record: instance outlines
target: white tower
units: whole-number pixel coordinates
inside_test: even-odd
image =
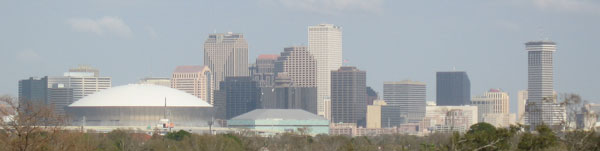
[[[325,107],[323,99],[329,99],[331,92],[331,70],[338,70],[342,65],[342,32],[341,27],[330,24],[320,24],[318,25],[308,27],[308,48],[309,52],[313,55],[316,61],[317,65],[317,89],[318,103],[317,101],[318,114],[324,116],[327,111],[325,110],[331,110]]]

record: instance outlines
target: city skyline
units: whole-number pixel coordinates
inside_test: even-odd
[[[311,19],[280,28],[274,28],[276,33],[285,31],[290,34],[283,39],[269,33],[264,37],[254,30],[264,31],[273,27],[259,27],[265,24],[251,24],[247,26],[223,25],[217,24],[193,28],[180,25],[195,32],[183,34],[178,29],[171,35],[167,25],[159,24],[149,28],[144,28],[146,22],[136,19],[133,14],[118,11],[132,6],[104,6],[115,9],[113,13],[91,10],[78,16],[74,16],[57,13],[58,21],[40,20],[49,22],[49,27],[40,28],[36,25],[21,27],[14,27],[15,31],[7,31],[8,35],[22,35],[10,40],[11,36],[4,35],[0,38],[8,43],[0,48],[6,55],[2,59],[2,69],[7,69],[1,78],[0,94],[9,94],[16,97],[17,81],[29,77],[39,77],[60,75],[62,71],[80,64],[88,64],[102,70],[102,76],[112,76],[114,86],[137,82],[140,78],[151,76],[167,77],[175,66],[187,64],[202,65],[202,43],[205,37],[215,29],[219,32],[232,31],[242,33],[247,37],[250,48],[248,60],[253,60],[260,54],[278,54],[282,48],[298,43],[306,42],[306,27],[322,23],[330,23],[344,27],[344,58],[350,60],[350,64],[370,73],[366,83],[382,95],[383,81],[397,81],[409,79],[427,83],[427,101],[435,101],[435,71],[448,71],[454,66],[469,73],[472,85],[471,94],[480,94],[490,88],[501,88],[507,91],[511,97],[511,112],[516,112],[517,91],[526,89],[526,54],[521,46],[527,41],[538,40],[538,28],[543,25],[546,32],[553,33],[549,38],[560,45],[556,56],[555,87],[559,94],[570,92],[582,94],[583,98],[598,103],[600,97],[592,91],[598,89],[598,81],[592,81],[599,73],[586,71],[596,66],[600,63],[587,57],[598,56],[594,46],[585,45],[598,38],[585,36],[600,33],[597,29],[584,28],[578,29],[572,27],[598,25],[598,21],[583,21],[576,18],[589,15],[550,8],[542,9],[537,6],[512,6],[522,11],[523,7],[532,9],[533,14],[520,19],[530,19],[540,15],[542,19],[529,21],[516,19],[518,31],[492,32],[485,35],[474,34],[469,30],[456,27],[467,23],[459,22],[451,25],[453,30],[437,30],[419,35],[414,33],[404,36],[397,34],[407,30],[393,28],[389,25],[382,28],[396,37],[393,41],[406,41],[398,47],[384,43],[389,41],[369,41],[370,37],[386,36],[381,30],[373,30],[371,34],[360,30],[372,29],[373,24],[362,24],[347,20],[344,15],[317,15],[319,19]],[[93,32],[86,33],[75,29],[70,29],[71,22],[76,22],[78,18],[89,18],[93,21],[109,20],[116,18],[131,30],[130,36],[112,33],[106,31],[98,36]],[[31,38],[35,42],[29,46],[26,42],[29,37],[35,37],[37,32],[55,28],[67,34],[63,37],[59,37],[55,40],[44,38]],[[440,26],[426,24],[439,22],[432,20],[421,20],[403,16],[414,22],[407,23],[409,27],[425,24],[428,26],[416,30],[433,29]],[[560,20],[540,21],[552,15],[559,18],[572,18],[581,25],[556,23]],[[370,21],[382,21],[376,20],[398,12],[365,12],[365,16],[377,16]],[[37,23],[34,18],[18,21],[11,15],[5,30],[13,28],[11,21],[18,23]],[[155,31],[158,37],[154,42],[164,41],[168,44],[144,44],[153,41],[145,35],[145,31]],[[109,57],[111,62],[92,58],[84,58],[90,52],[98,52],[99,58]],[[290,12],[266,7],[271,11],[280,11],[294,15],[308,14],[302,11]],[[474,29],[483,31],[504,30],[496,27],[481,28]],[[430,37],[437,34],[441,36],[433,36],[433,40],[439,42],[431,44],[423,37]],[[132,66],[141,66],[132,73],[124,73]],[[441,8],[441,12],[461,7],[452,5],[447,8]],[[15,9],[2,9],[3,14],[10,14]],[[582,64],[575,60],[591,60],[591,63]],[[419,58],[421,64],[407,64],[416,61],[411,58]],[[441,46],[448,47],[442,51],[432,51]],[[61,45],[72,39],[76,39],[73,44]],[[390,66],[394,66],[398,71],[386,70]],[[444,60],[445,54],[456,58]],[[130,65],[122,65],[132,60],[137,62]],[[483,1],[473,5],[490,5]],[[589,2],[592,7],[597,7],[599,3]],[[172,60],[165,65],[159,60]],[[149,53],[140,53],[151,46]],[[382,6],[384,10],[393,11],[388,8],[392,6]],[[468,43],[453,40],[441,41],[455,38]],[[146,58],[142,60],[132,59],[137,57]],[[179,38],[172,38],[178,35],[186,35]],[[467,15],[461,19],[476,16]],[[72,54],[62,58],[62,54]],[[43,33],[54,33],[49,30]],[[96,45],[92,42],[99,39]],[[499,18],[507,19],[507,15]],[[364,40],[365,44],[357,44]],[[394,54],[386,56],[386,52]],[[22,14],[26,19],[28,14]],[[584,38],[574,38],[580,35]],[[16,5],[27,6],[22,3]],[[462,61],[453,61],[457,58]],[[366,53],[360,51],[375,52]],[[114,45],[106,46],[100,44]],[[488,79],[499,79],[494,81]],[[220,6],[224,4],[214,4]]]

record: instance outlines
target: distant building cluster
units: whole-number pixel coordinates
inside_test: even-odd
[[[486,122],[498,127],[506,127],[516,123],[534,126],[542,124],[558,127],[566,119],[565,108],[557,103],[556,93],[553,88],[553,54],[556,50],[556,43],[549,41],[535,41],[526,43],[525,47],[528,52],[528,89],[518,92],[518,113],[514,114],[509,112],[510,93],[495,88],[476,96],[471,96],[471,83],[466,71],[436,71],[436,100],[426,101],[426,86],[424,82],[408,80],[384,82],[382,97],[367,84],[367,71],[354,66],[344,66],[342,59],[342,28],[331,24],[319,24],[308,27],[308,46],[286,46],[280,54],[260,54],[252,64],[248,62],[249,45],[242,33],[210,33],[204,42],[203,65],[182,65],[175,67],[170,77],[145,77],[135,84],[113,87],[111,77],[101,76],[99,70],[88,66],[81,66],[70,69],[61,76],[32,77],[19,81],[19,102],[24,103],[39,103],[52,105],[56,114],[67,115],[72,126],[154,126],[161,123],[168,123],[175,126],[194,127],[214,126],[253,130],[268,133],[300,132],[313,135],[322,134],[333,134],[357,136],[367,136],[396,133],[400,134],[423,135],[441,132],[466,132],[471,125],[480,122]],[[599,118],[577,114],[577,128],[589,128]],[[598,104],[588,104],[581,109],[587,113],[600,113]]]

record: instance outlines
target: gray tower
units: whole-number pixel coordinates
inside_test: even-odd
[[[421,121],[425,114],[426,98],[426,83],[406,80],[405,81],[395,82],[384,82],[383,98],[386,102],[388,106],[399,110],[400,116],[405,117],[406,121],[412,123],[417,123]]]
[[[466,72],[462,71],[451,71],[447,72],[436,72],[436,102],[438,106],[454,106],[469,105],[471,104],[470,85],[470,81],[468,76]]]
[[[355,67],[344,66],[336,71],[331,71],[331,117],[333,123],[357,123],[357,125],[365,127],[366,120],[367,100],[366,83],[366,72],[359,70]]]

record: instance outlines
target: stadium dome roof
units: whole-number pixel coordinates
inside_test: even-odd
[[[199,98],[183,91],[163,86],[148,84],[128,84],[130,85],[119,86],[103,90],[83,98],[69,105],[69,107],[98,107],[105,106],[103,107],[128,106],[165,106],[165,97],[166,101],[167,107],[211,107],[213,106]]]

